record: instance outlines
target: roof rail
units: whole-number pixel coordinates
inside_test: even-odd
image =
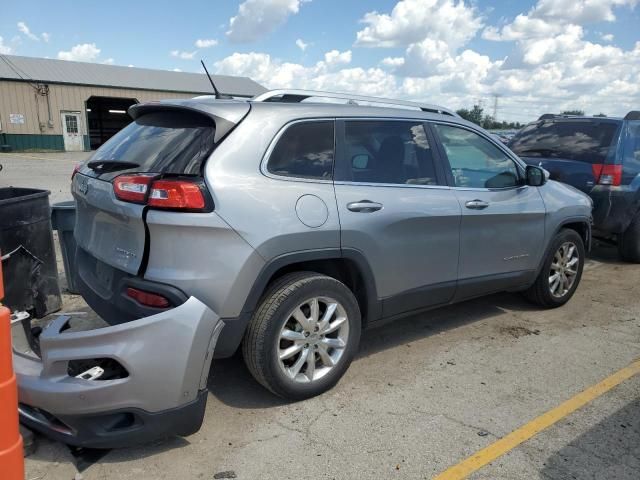
[[[624,118],[624,120],[640,120],[640,111],[629,111]]]
[[[299,103],[306,99],[314,97],[348,100],[348,103],[355,104],[359,102],[367,102],[391,106],[399,106],[412,108],[427,112],[459,117],[454,111],[437,105],[424,104],[408,101],[376,97],[358,95],[343,93],[338,93],[319,91],[288,89],[276,89],[260,94],[254,97],[251,101],[262,102]]]

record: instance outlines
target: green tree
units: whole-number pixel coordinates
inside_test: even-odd
[[[607,117],[607,115],[603,113],[600,113],[593,116],[597,117]]]
[[[586,113],[582,110],[567,110],[569,111],[564,111],[560,114],[563,115],[567,115],[584,116],[585,114]]]
[[[467,109],[461,109],[456,112],[462,118],[469,121],[481,126],[484,120],[483,109],[480,105],[474,105],[471,110]]]

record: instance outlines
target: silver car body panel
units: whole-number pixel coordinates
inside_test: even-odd
[[[18,385],[20,402],[56,415],[82,415],[122,409],[139,409],[149,412],[159,412],[175,408],[195,400],[199,391],[205,388],[214,346],[224,324],[218,315],[192,296],[183,305],[155,315],[119,325],[78,332],[63,331],[70,318],[62,315],[45,327],[40,337],[41,358],[29,351],[14,349],[13,359]],[[86,380],[68,376],[68,361],[111,357],[125,367],[129,375],[125,378],[110,380]],[[15,324],[13,330],[22,328],[20,324]],[[16,341],[14,345],[23,343]]]

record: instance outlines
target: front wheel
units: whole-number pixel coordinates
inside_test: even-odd
[[[585,261],[585,251],[583,239],[575,230],[565,229],[559,232],[552,241],[548,252],[541,270],[534,284],[525,292],[525,296],[534,303],[547,308],[554,308],[564,305],[573,295],[580,281]]]
[[[243,355],[249,370],[257,381],[274,393],[288,399],[297,400],[315,396],[333,387],[345,373],[358,348],[361,328],[360,310],[353,294],[344,284],[333,278],[315,273],[300,272],[286,275],[274,283],[265,295],[248,328],[243,343]]]

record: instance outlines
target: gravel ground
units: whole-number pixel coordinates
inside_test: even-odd
[[[544,311],[531,306],[517,294],[500,294],[441,309],[364,332],[359,355],[341,382],[331,392],[303,402],[289,403],[275,397],[253,382],[240,357],[214,362],[208,386],[210,392],[204,425],[199,432],[185,439],[166,439],[139,447],[101,452],[101,458],[75,456],[63,445],[40,438],[37,451],[26,460],[27,479],[72,479],[80,469],[84,479],[202,479],[223,478],[256,479],[428,479],[458,462],[640,357],[640,266],[620,263],[613,248],[598,246],[592,254],[575,297],[563,308]],[[640,377],[633,377],[472,475],[473,479],[640,479]],[[19,155],[1,155],[0,185],[13,184],[51,189],[53,202],[66,199],[69,173],[78,157],[59,154],[46,161]],[[65,295],[65,311],[83,309],[81,298]]]

